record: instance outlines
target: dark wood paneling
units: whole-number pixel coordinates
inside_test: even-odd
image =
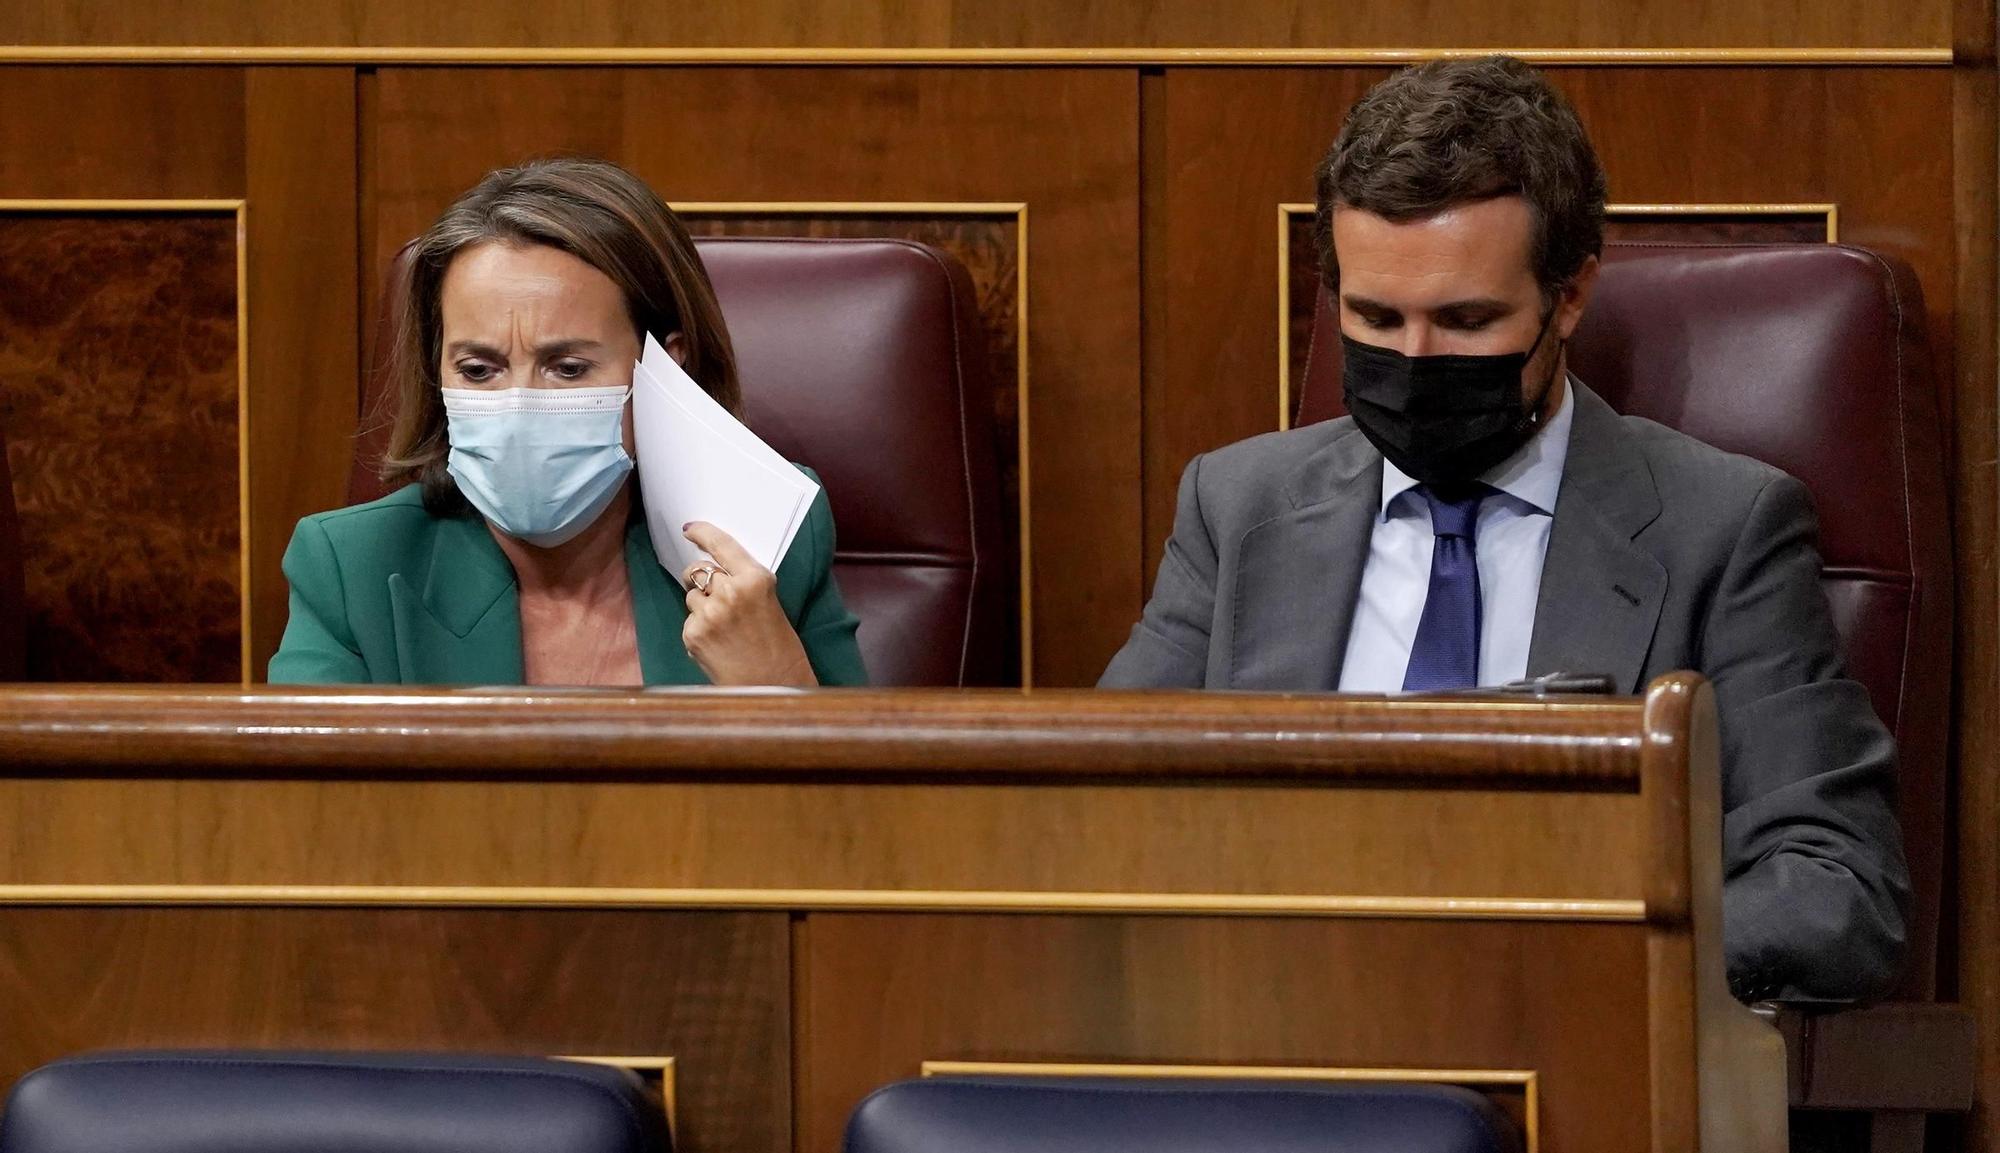
[[[1886,69],[1761,69],[1563,68],[1550,74],[1575,102],[1607,169],[1613,201],[1633,203],[1836,203],[1841,240],[1899,254],[1913,265],[1926,292],[1941,375],[1952,373],[1954,244],[1951,181],[1951,80],[1948,72]],[[1146,442],[1147,572],[1157,565],[1181,469],[1194,454],[1274,427],[1278,343],[1276,211],[1280,203],[1312,200],[1311,174],[1356,96],[1385,72],[1361,69],[1300,70],[1180,69],[1167,71],[1167,167],[1173,175],[1162,206],[1172,238],[1167,293],[1146,306],[1169,321],[1164,418],[1148,418],[1163,431]],[[1674,145],[1662,148],[1662,119],[1675,124]],[[1232,129],[1246,122],[1260,125],[1256,134]]]
[[[0,198],[231,198],[243,195],[243,70],[223,67],[148,68],[0,66],[0,72],[0,194]]]
[[[1144,496],[1147,528],[1143,567],[1149,590],[1173,519],[1178,481],[1194,454],[1276,428],[1279,255],[1276,230],[1278,205],[1313,200],[1312,171],[1338,129],[1347,109],[1370,85],[1389,75],[1385,69],[1168,70],[1164,79],[1164,202],[1147,204],[1147,216],[1163,215],[1167,228],[1165,292],[1146,301],[1150,323],[1165,325],[1165,371],[1156,414],[1149,411]]]
[[[30,653],[43,674],[236,680],[241,665],[237,637],[236,391],[234,222],[225,211],[203,228],[221,227],[199,269],[187,269],[208,292],[204,308],[207,355],[186,359],[185,334],[157,330],[154,311],[166,306],[184,317],[196,297],[180,293],[174,270],[131,259],[145,244],[95,272],[119,277],[100,305],[146,281],[168,292],[158,305],[142,298],[94,313],[102,331],[84,347],[55,349],[51,369],[70,382],[79,401],[110,401],[98,386],[106,369],[135,409],[101,414],[85,426],[71,428],[101,467],[97,476],[81,469],[83,457],[51,456],[32,470],[17,464],[13,478],[17,492],[50,496],[121,486],[90,514],[101,526],[96,543],[127,556],[112,572],[63,573],[54,557],[31,544],[30,565],[65,585],[60,591],[79,614],[66,644],[75,645],[81,629],[100,634],[114,619],[172,621],[172,612],[189,608],[178,638],[162,636],[157,654],[138,633],[122,649]],[[233,199],[243,196],[243,70],[232,68],[5,67],[0,76],[0,199]],[[134,415],[168,416],[176,394],[194,403],[192,429],[167,431],[169,438],[213,433],[197,445],[137,441],[111,452],[96,440],[138,427]],[[148,569],[170,581],[200,573],[198,588],[147,591]],[[8,339],[2,355],[25,365],[33,353],[24,332]],[[137,487],[182,473],[189,463],[203,470],[185,486]],[[29,294],[10,289],[15,310],[37,302],[40,284]],[[162,473],[160,455],[179,451],[193,454]],[[207,525],[200,542],[176,535],[198,523]],[[221,601],[230,600],[226,622],[205,604]],[[174,555],[148,556],[146,540]],[[210,507],[226,489],[226,509]],[[212,409],[226,402],[226,424]],[[179,213],[153,219],[171,225]]]
[[[28,605],[28,676],[32,679],[78,681],[235,681],[241,668],[238,446],[238,265],[236,213],[226,210],[159,213],[0,212],[0,413],[21,527]]]
[[[1415,44],[1465,48],[1530,47],[1836,46],[1841,45],[1917,46],[1944,43],[1950,21],[1942,0],[1919,0],[1899,10],[1855,0],[1801,7],[1774,0],[1752,0],[1739,4],[1605,4],[1584,0],[1436,0],[1419,8],[1390,3],[1330,4],[1309,0],[1261,0],[1248,4],[1205,5],[1166,0],[1141,0],[1120,4],[1064,5],[1061,0],[1009,0],[1000,4],[963,0],[953,3],[953,44],[1032,44],[1206,46],[1369,47]]]
[[[1323,700],[1274,694],[872,693],[745,698],[662,695],[119,688],[0,688],[0,903],[0,1076],[72,1047],[112,1044],[382,1045],[661,1055],[688,1061],[690,1146],[771,1149],[788,1131],[831,1153],[847,1109],[872,1086],[934,1058],[1263,1063],[1535,1073],[1543,1133],[1577,1150],[1638,1147],[1648,1124],[1729,1124],[1728,1102],[1694,1093],[1698,1077],[1754,1087],[1769,1117],[1783,1094],[1782,1049],[1733,1044],[1729,1023],[1754,1024],[1722,985],[1713,702],[1696,680],[1666,678],[1643,701]],[[611,906],[685,901],[763,906],[741,916]],[[979,915],[947,908],[1032,906],[1065,912]]]
[[[1958,355],[1955,389],[1948,390],[1948,442],[1955,499],[1954,530],[1957,568],[1956,745],[1958,837],[1946,897],[1943,991],[1966,1003],[1978,1017],[1979,1073],[1975,1110],[1966,1128],[1964,1150],[2000,1149],[2000,956],[2000,782],[2000,606],[2000,540],[2000,497],[1996,497],[1996,329],[2000,329],[2000,246],[1996,237],[1996,185],[2000,185],[2000,157],[1996,157],[1996,24],[1994,0],[1961,0],[1956,5],[1953,135],[1956,240],[1955,324]]]
[[[674,1056],[680,1149],[777,1153],[790,1147],[789,1043],[790,934],[785,914],[354,909],[8,909],[0,911],[0,1091],[39,1063],[89,1048],[207,1046],[498,1050],[546,1055]]]
[[[1286,419],[1295,423],[1304,395],[1303,387],[1318,306],[1320,287],[1320,260],[1313,234],[1314,213],[1308,212],[1288,212],[1285,218],[1283,268],[1286,283],[1281,338],[1284,342]]]
[[[1172,236],[1168,223],[1167,125],[1166,76],[1163,69],[1148,69],[1141,73],[1141,262],[1139,273],[1142,302],[1148,302],[1141,315],[1142,341],[1139,351],[1142,374],[1142,438],[1141,505],[1142,543],[1164,538],[1171,528],[1171,505],[1165,510],[1169,519],[1163,522],[1152,502],[1144,497],[1158,486],[1159,445],[1166,443],[1169,387],[1168,351],[1171,321],[1165,302],[1170,273]],[[1142,586],[1150,588],[1152,572],[1143,564],[1144,544],[1140,555],[1131,559],[1140,565]]]
[[[1827,242],[1827,217],[1812,211],[1740,213],[1725,211],[1677,213],[1618,213],[1608,220],[1604,238],[1611,243],[1743,244],[1818,243]]]
[[[1027,202],[1029,210],[1029,506],[1035,556],[1033,636],[1036,684],[1092,683],[1140,608],[1139,443],[1137,239],[1137,83],[1132,73],[1115,70],[914,69],[893,71],[723,68],[718,69],[524,70],[384,69],[376,77],[375,150],[368,167],[375,213],[370,276],[378,278],[393,250],[490,168],[559,149],[597,154],[628,164],[671,201]]]
[[[1373,47],[1418,43],[1463,47],[1495,46],[1941,46],[1949,41],[1950,0],[1920,0],[1900,5],[1841,0],[1805,5],[1779,0],[1748,0],[1732,4],[1605,4],[1584,0],[1440,0],[1418,8],[1393,4],[1333,4],[1296,0],[1217,5],[1171,0],[1132,0],[1116,4],[1077,4],[1059,0],[812,0],[756,0],[722,5],[686,0],[610,0],[551,11],[534,0],[453,0],[423,5],[374,0],[343,4],[274,5],[253,0],[197,0],[166,6],[106,5],[100,0],[19,0],[0,12],[0,41],[27,43],[146,44],[313,44],[733,46],[1065,46],[1119,48],[1132,46]]]
[[[862,1097],[882,1083],[917,1075],[924,1060],[1266,1064],[1359,1067],[1533,1069],[1539,1074],[1543,1149],[1628,1150],[1646,1146],[1645,1117],[1621,1104],[1646,1097],[1644,931],[1635,926],[1460,924],[1354,920],[1212,920],[1120,917],[884,916],[813,914],[804,933],[800,1006],[813,1025],[801,1054],[800,1151],[834,1153],[845,1118]]]
[[[354,429],[359,363],[356,111],[355,75],[350,68],[275,68],[249,72],[244,127],[247,144],[250,407],[249,477],[252,676],[260,680],[286,626],[289,593],[279,563],[299,517],[342,504]]]

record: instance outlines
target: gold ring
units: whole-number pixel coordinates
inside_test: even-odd
[[[703,565],[696,568],[690,578],[690,583],[705,596],[710,594],[710,585],[714,575],[718,570],[716,566],[708,565]]]

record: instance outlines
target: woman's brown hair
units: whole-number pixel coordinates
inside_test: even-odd
[[[380,470],[384,481],[422,483],[425,506],[438,515],[464,510],[465,502],[446,468],[450,442],[440,389],[442,284],[453,260],[467,248],[487,242],[548,246],[572,255],[607,275],[622,290],[635,330],[665,343],[671,333],[682,335],[687,373],[730,412],[738,411],[739,391],[734,355],[712,285],[691,238],[679,219],[641,179],[615,164],[593,159],[556,157],[493,171],[451,205],[409,249],[389,357],[385,401],[394,404],[393,425]]]

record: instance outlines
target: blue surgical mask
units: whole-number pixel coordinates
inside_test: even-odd
[[[623,410],[631,388],[519,388],[500,390],[442,388],[451,445],[447,467],[463,495],[492,524],[506,534],[541,548],[555,547],[569,541],[594,522],[614,498],[634,463],[623,447]]]

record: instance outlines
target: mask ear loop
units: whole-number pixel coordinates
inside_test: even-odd
[[[1546,418],[1546,407],[1558,369],[1562,363],[1566,339],[1559,338],[1557,354],[1536,400],[1532,405],[1526,407],[1519,427],[1539,428]],[[1527,352],[1530,360],[1551,330],[1556,307],[1551,307],[1545,316],[1535,341]]]

